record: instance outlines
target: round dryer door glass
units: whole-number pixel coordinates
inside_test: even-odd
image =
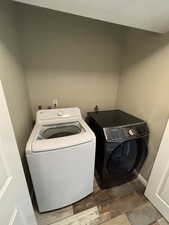
[[[50,126],[50,127],[42,131],[40,134],[42,138],[47,139],[58,138],[72,135],[79,134],[81,132],[81,128],[80,123],[76,122],[78,123],[76,123],[72,124],[74,123],[69,124],[71,123],[56,125]]]
[[[109,160],[108,161],[107,168],[110,174],[117,175],[125,175],[134,170],[138,153],[138,148],[137,143],[135,140],[131,140],[122,143],[116,147],[110,156]]]

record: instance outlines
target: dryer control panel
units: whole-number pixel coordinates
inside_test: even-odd
[[[148,136],[149,132],[148,127],[146,123],[141,123],[139,124],[138,124],[126,126],[113,127],[103,128],[104,134],[107,142],[114,142],[135,139]]]

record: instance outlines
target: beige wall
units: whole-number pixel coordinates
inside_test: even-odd
[[[18,34],[16,25],[15,14],[15,8],[11,0],[1,0],[0,3],[0,79],[2,82],[4,89],[11,117],[15,132],[15,134],[22,159],[25,167],[24,155],[25,145],[29,134],[31,129],[32,121],[32,117],[29,103],[28,99],[27,88],[23,71],[20,58],[19,43]]]
[[[160,143],[161,137],[169,115],[169,108],[167,104],[169,100],[169,66],[168,62],[169,54],[169,35],[160,35],[137,30],[135,29],[124,30],[117,26],[110,24],[53,11],[29,6],[25,6],[18,4],[18,8],[20,16],[21,42],[24,67],[28,84],[33,114],[37,110],[37,106],[42,104],[45,108],[52,103],[52,99],[57,98],[59,102],[59,107],[79,106],[82,110],[84,114],[88,111],[92,111],[96,103],[103,109],[119,108],[146,120],[150,128],[150,134],[149,155],[146,162],[141,170],[141,174],[148,179]],[[120,82],[118,77],[121,71]],[[119,84],[118,95],[117,97],[117,89]]]
[[[22,35],[22,44],[24,56],[24,63],[29,89],[33,113],[37,110],[37,106],[41,104],[46,107],[52,103],[52,99],[57,98],[59,103],[59,107],[79,106],[84,113],[93,109],[97,103],[101,109],[109,109],[114,108],[118,84],[118,78],[120,58],[119,27],[114,27],[110,24],[89,19],[39,8],[29,6],[23,7],[20,5],[22,13],[21,19]]]
[[[146,120],[150,128],[150,136],[149,155],[147,160],[142,169],[141,173],[147,180],[149,175],[157,153],[160,142],[167,120],[169,116],[169,83],[169,34],[164,35],[160,35],[137,30],[130,29],[126,34],[123,62],[118,93],[117,105],[119,108],[137,116]]]

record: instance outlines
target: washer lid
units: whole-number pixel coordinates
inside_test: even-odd
[[[76,122],[59,124],[47,125],[40,126],[36,131],[36,135],[35,133],[34,139],[31,144],[31,151],[34,152],[43,152],[53,150],[60,150],[63,148],[67,148],[85,143],[90,142],[94,139],[94,135],[90,132],[88,126],[83,120],[83,124],[77,121]]]
[[[72,123],[66,123],[47,126],[43,126],[43,128],[40,132],[40,133],[37,138],[38,140],[47,139],[59,138],[73,135],[81,133],[82,127],[79,122],[74,122]]]

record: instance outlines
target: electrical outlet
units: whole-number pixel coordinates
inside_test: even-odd
[[[53,107],[57,107],[58,103],[58,100],[57,99],[53,99],[52,101],[52,105]]]

